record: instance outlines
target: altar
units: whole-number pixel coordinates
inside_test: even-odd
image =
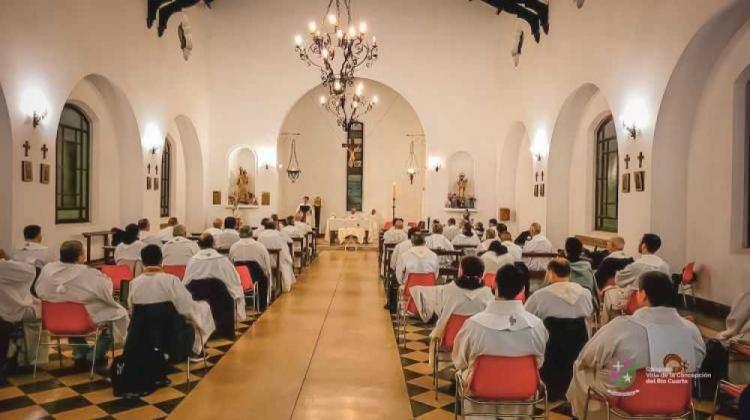
[[[343,244],[348,236],[354,237],[359,244],[368,243],[374,232],[378,231],[377,222],[368,217],[358,215],[350,216],[344,218],[338,218],[334,216],[329,217],[326,222],[325,235],[325,239],[330,245],[334,245],[335,240]]]

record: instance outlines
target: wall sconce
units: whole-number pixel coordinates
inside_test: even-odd
[[[434,169],[437,174],[442,167],[442,163],[440,158],[438,157],[433,156],[428,158],[428,168]]]
[[[547,156],[549,145],[547,139],[547,132],[543,129],[539,129],[536,134],[532,143],[530,147],[530,151],[535,160],[541,162],[543,157]]]
[[[158,150],[163,146],[165,140],[161,133],[157,124],[155,123],[149,123],[144,130],[142,142],[143,146],[146,150],[150,151],[152,155],[155,155]]]
[[[633,140],[636,140],[641,131],[641,129],[644,125],[647,117],[645,102],[639,98],[629,100],[622,113],[621,120],[622,126],[627,133],[629,138]]]
[[[28,116],[31,120],[34,128],[38,127],[48,114],[47,102],[41,90],[37,88],[31,88],[25,92],[24,92],[22,100],[22,110],[24,114]]]

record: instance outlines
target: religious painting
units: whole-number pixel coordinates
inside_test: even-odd
[[[42,163],[41,165],[40,163],[40,183],[43,184],[49,184],[50,182],[50,166],[51,165]]]
[[[146,188],[147,190],[151,190],[152,188],[152,180],[150,176],[147,176],[146,181]]]
[[[545,184],[543,183],[541,184],[540,185],[540,197],[544,197],[545,195]]]
[[[535,184],[534,189],[534,197],[539,197],[539,184]]]
[[[510,220],[511,209],[507,208],[500,208],[499,215],[499,220],[505,222]]]
[[[265,206],[269,206],[270,205],[271,197],[270,192],[262,192],[261,197],[261,205]]]
[[[635,181],[635,187],[636,191],[644,191],[645,189],[645,171],[638,171],[634,173]]]
[[[631,175],[630,173],[626,173],[622,175],[622,192],[625,193],[630,193],[631,189]]]
[[[153,180],[153,189],[156,190],[154,191],[159,190],[159,179],[158,177],[154,177]]]
[[[221,203],[221,191],[213,191],[212,196],[212,204],[215,205],[220,205]]]
[[[29,182],[33,181],[33,175],[32,162],[30,161],[22,161],[22,181],[25,182]]]

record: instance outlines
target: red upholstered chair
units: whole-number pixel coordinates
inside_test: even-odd
[[[470,318],[470,315],[465,315],[451,314],[443,331],[442,337],[438,338],[434,346],[432,346],[433,356],[433,382],[435,386],[435,394],[437,400],[438,398],[438,374],[440,358],[440,353],[446,353],[450,354],[452,351],[456,336],[467,319]],[[445,360],[450,362],[450,359]]]
[[[186,266],[184,265],[164,265],[163,269],[165,273],[173,275],[177,277],[181,280],[183,281],[186,270]]]
[[[725,380],[721,380],[717,386],[715,393],[713,404],[713,412],[711,418],[714,418],[719,408],[720,402],[718,398],[720,393],[727,394],[733,401],[737,402],[739,399],[742,392],[749,386],[745,384],[741,385],[732,383]]]
[[[482,415],[482,413],[469,413],[468,409],[476,405],[494,407],[493,413],[497,413],[497,408],[503,406],[528,407],[530,413],[522,416],[532,418],[546,418],[548,414],[546,387],[539,377],[537,362],[535,356],[510,357],[482,355],[475,359],[471,376],[466,384],[459,373],[456,374],[456,398],[454,412],[460,412],[462,417],[473,415]],[[534,415],[534,406],[544,402],[544,413]],[[467,408],[466,402],[471,403]]]
[[[133,271],[129,266],[125,265],[105,265],[100,268],[101,272],[111,279],[115,292],[120,290],[122,281],[129,281],[133,279]]]
[[[390,220],[389,220],[384,223],[384,230],[388,230],[393,227],[393,222]]]
[[[491,288],[494,291],[496,288],[496,273],[485,273],[483,277],[483,282],[484,286]]]
[[[686,309],[687,307],[687,293],[690,292],[693,302],[694,307],[696,300],[694,290],[694,284],[696,280],[695,266],[695,262],[690,262],[686,264],[682,271],[681,277],[681,281],[679,287],[679,292],[682,293],[684,303]]]
[[[410,289],[415,286],[436,286],[436,280],[435,273],[410,273],[407,278],[404,285],[399,298],[397,314],[398,314],[399,337],[404,336],[404,343],[405,345],[406,324],[406,320],[409,315],[417,315],[417,308],[415,303],[411,297]]]
[[[525,304],[526,298],[526,292],[524,288],[514,299],[514,300],[524,302]]]
[[[659,383],[648,378],[646,370],[641,368],[636,373],[633,385],[621,392],[635,391],[625,397],[613,398],[604,392],[593,387],[589,388],[586,402],[584,420],[588,415],[588,407],[592,398],[603,402],[609,416],[625,419],[659,419],[682,418],[691,416],[696,419],[691,396],[692,385],[691,378],[685,378],[682,382],[673,380]]]
[[[60,355],[62,355],[61,348],[62,344],[60,339],[72,337],[83,338],[94,338],[94,354],[96,354],[96,342],[102,330],[101,326],[94,323],[91,318],[84,305],[80,303],[66,302],[52,302],[41,300],[42,316],[42,328],[40,328],[34,364],[33,377],[36,378],[37,364],[40,345],[52,346],[56,346]],[[49,331],[50,341],[42,343],[42,331],[45,330]],[[89,346],[86,344],[80,344],[68,343],[67,346]],[[94,367],[93,362],[90,374],[90,379],[93,379]],[[62,357],[60,357],[60,366],[62,366]],[[56,340],[56,343],[51,342],[52,338]]]
[[[244,294],[247,298],[251,298],[253,303],[253,310],[257,312],[258,308],[258,295],[250,272],[248,266],[244,265],[236,265],[235,267],[237,272],[239,275]]]

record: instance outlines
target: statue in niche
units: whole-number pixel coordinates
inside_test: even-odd
[[[462,200],[467,198],[466,197],[466,191],[469,183],[468,178],[467,179],[465,173],[461,172],[459,176],[458,180],[456,184],[458,189],[458,199]]]
[[[252,205],[254,200],[254,195],[249,190],[250,179],[247,171],[243,168],[239,166],[237,180],[235,183],[234,190],[230,197],[230,205]]]

